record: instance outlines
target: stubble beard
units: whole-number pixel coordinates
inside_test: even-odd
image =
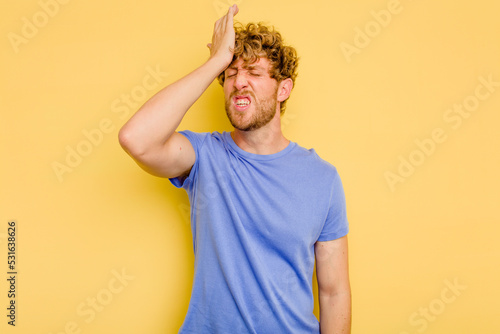
[[[231,124],[234,128],[243,131],[249,131],[256,130],[268,124],[275,116],[277,104],[277,88],[273,95],[262,100],[257,100],[252,92],[247,91],[237,92],[233,92],[225,102],[225,107],[226,113]],[[254,113],[249,121],[244,121],[243,118],[249,111],[240,112],[236,110],[231,111],[232,102],[234,95],[250,95],[253,99],[252,103],[254,106]]]

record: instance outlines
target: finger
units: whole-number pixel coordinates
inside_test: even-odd
[[[218,23],[220,20],[220,24],[223,30],[224,30],[226,25],[227,19],[231,15],[231,11],[234,6],[235,5],[231,6],[230,6],[227,13],[223,16],[220,19],[219,17]]]
[[[238,12],[238,8],[236,4],[234,4],[228,8],[228,12],[227,13],[224,17],[224,28],[230,23],[232,23],[232,19],[234,15]]]
[[[234,9],[235,5],[231,5],[233,6],[229,7],[228,11],[225,17],[225,21],[226,25],[228,24],[233,17],[234,15]]]
[[[235,4],[234,3],[234,7],[233,16],[235,16],[239,11],[239,7]]]
[[[228,13],[226,19],[226,26],[228,25],[232,27],[233,25],[233,19],[235,15],[239,12],[239,9],[237,5],[235,4],[229,8]]]
[[[222,17],[221,18],[221,25],[222,31],[225,31],[227,20],[230,15],[230,13],[228,9],[228,13],[227,13]]]
[[[214,31],[219,27],[223,18],[224,17],[220,18],[215,22],[214,27]]]
[[[212,40],[211,38],[212,43],[209,44],[212,44],[216,38],[217,34],[217,30],[214,29],[212,36]]]

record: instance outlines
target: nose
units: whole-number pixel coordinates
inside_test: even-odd
[[[235,87],[237,90],[241,90],[247,87],[248,85],[247,79],[246,78],[244,74],[240,72],[239,71],[236,75],[235,82]]]

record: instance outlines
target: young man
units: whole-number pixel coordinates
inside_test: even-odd
[[[293,87],[298,59],[294,48],[283,45],[280,34],[261,25],[250,24],[243,28],[233,29],[233,18],[239,9],[234,5],[215,24],[208,61],[186,76],[157,93],[124,125],[119,134],[120,143],[142,168],[154,175],[169,178],[175,186],[184,188],[188,193],[191,205],[191,224],[195,255],[195,275],[189,308],[180,333],[314,333],[331,334],[350,333],[351,313],[351,298],[348,272],[347,239],[348,226],[343,188],[335,167],[324,161],[312,149],[308,150],[285,138],[281,130],[280,116]],[[198,133],[176,130],[186,112],[217,76],[224,89],[226,113],[235,129],[231,132]],[[315,259],[319,291],[320,323],[313,314],[312,277]]]

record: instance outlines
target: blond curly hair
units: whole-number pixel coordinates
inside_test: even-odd
[[[290,78],[294,84],[297,76],[298,58],[295,48],[290,46],[284,45],[283,39],[280,33],[275,31],[274,27],[269,27],[261,23],[248,23],[245,28],[242,24],[238,23],[235,26],[235,48],[232,62],[240,58],[246,63],[253,63],[262,57],[266,57],[270,61],[271,67],[269,74],[273,78],[280,82],[285,79]],[[223,71],[218,77],[219,82],[223,87],[225,78],[225,74]],[[286,100],[280,103],[280,113],[283,114],[285,110]]]

